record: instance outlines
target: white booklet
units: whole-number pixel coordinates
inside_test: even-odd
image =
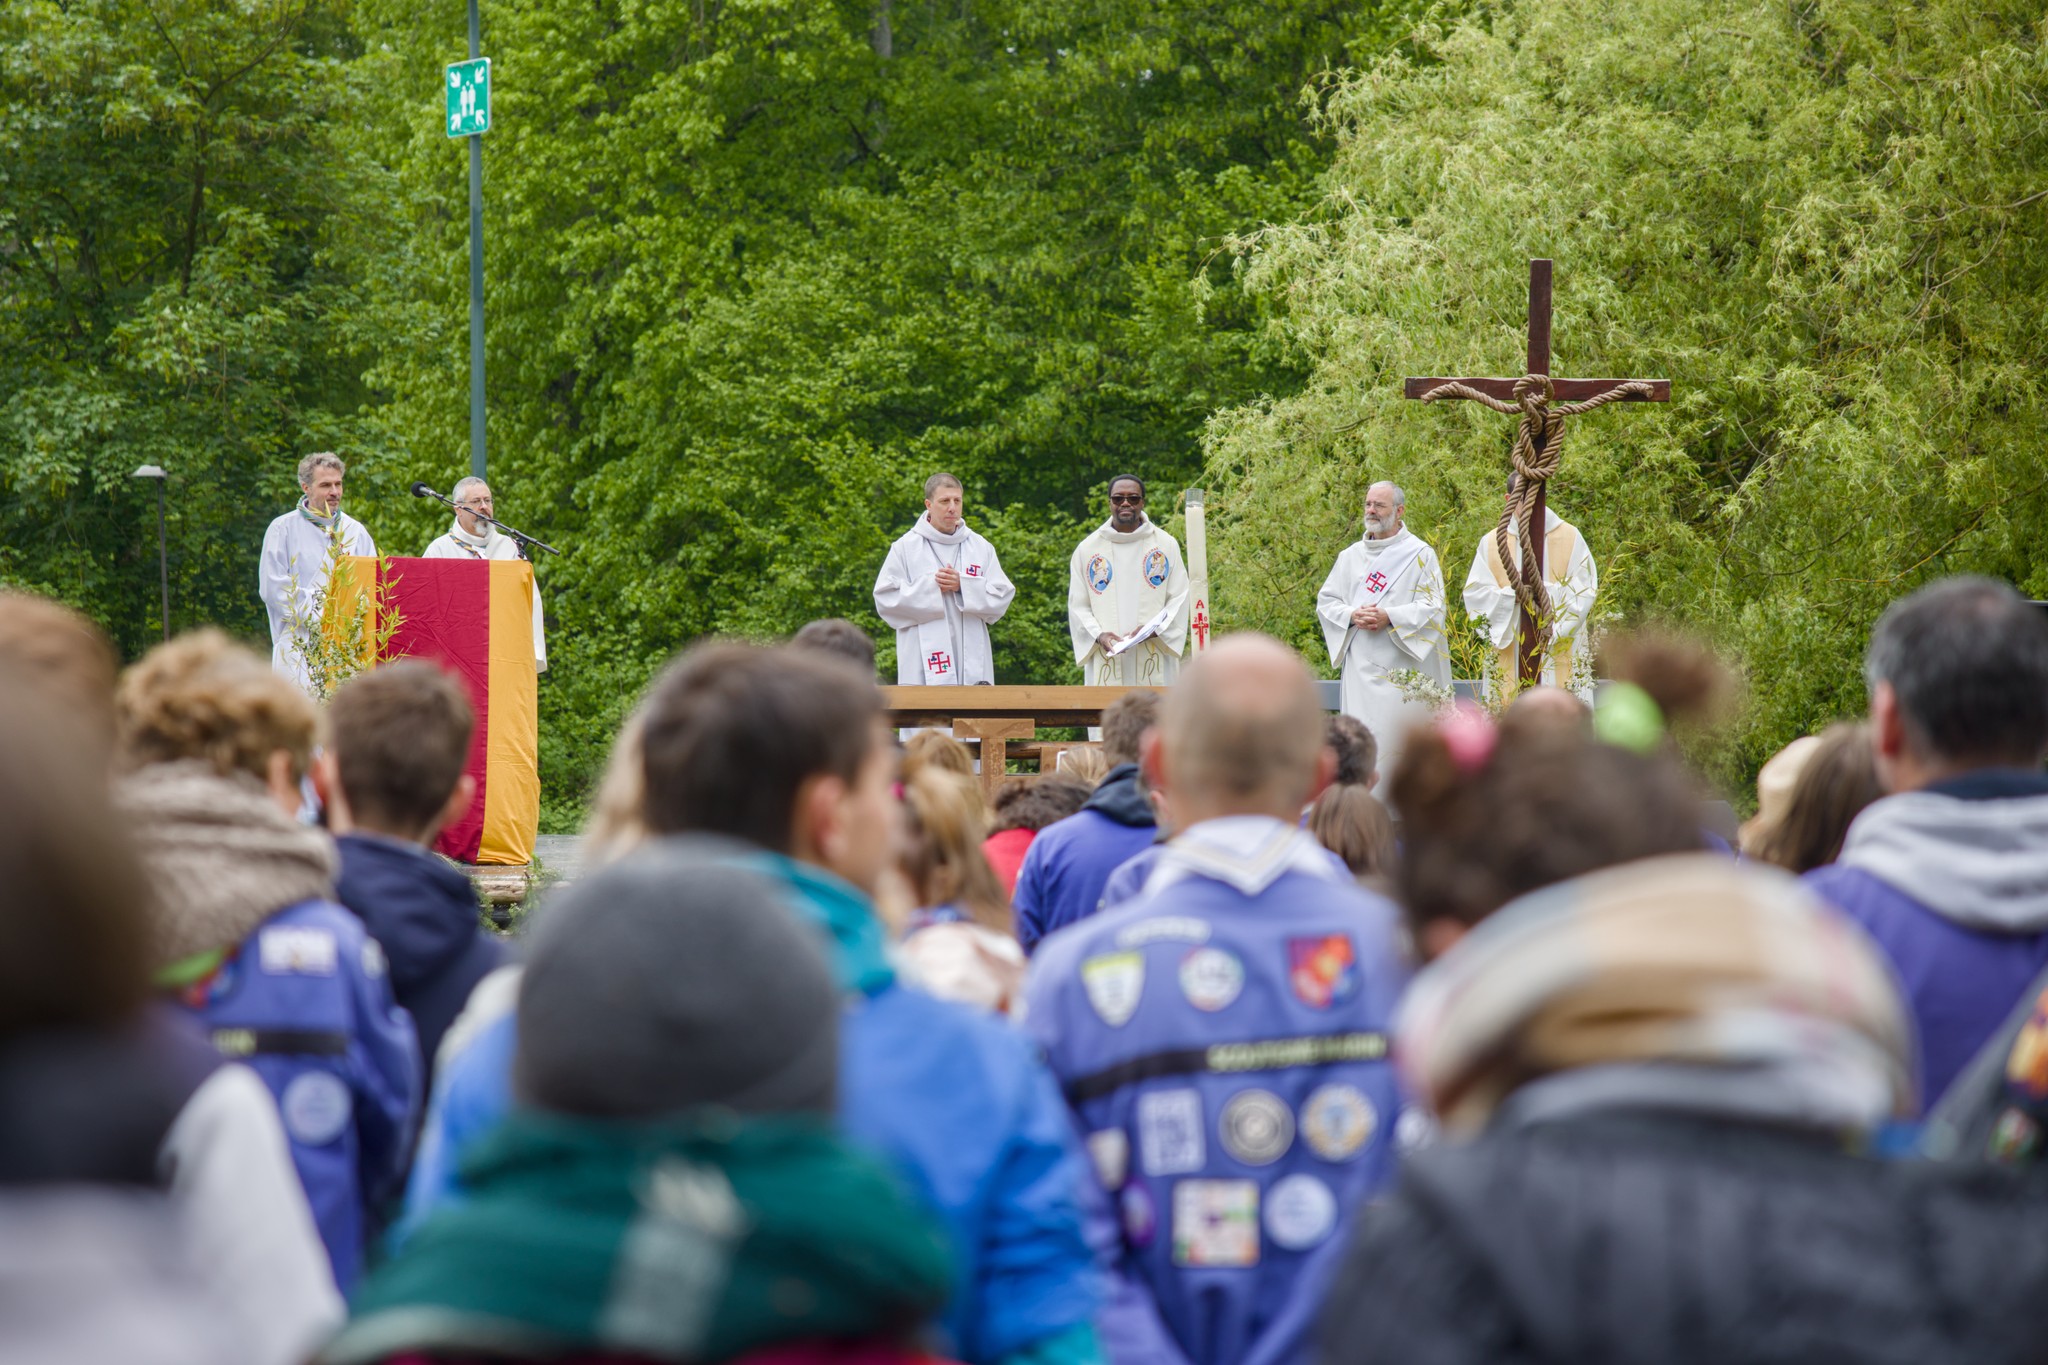
[[[1170,623],[1174,606],[1170,603],[1130,636],[1105,651],[1106,657],[1113,658],[1120,656],[1144,641],[1160,634]]]

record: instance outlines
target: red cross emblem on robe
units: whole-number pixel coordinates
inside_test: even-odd
[[[1366,589],[1375,594],[1385,591],[1390,581],[1384,572],[1376,571],[1369,575],[1365,582]]]
[[[952,660],[946,651],[940,650],[931,652],[927,660],[927,670],[931,675],[942,676],[950,673],[952,669]]]

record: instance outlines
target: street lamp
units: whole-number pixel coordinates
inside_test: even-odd
[[[147,463],[134,471],[131,478],[156,480],[157,493],[162,625],[163,637],[166,642],[171,638],[165,509],[165,492],[166,472],[159,466]]]

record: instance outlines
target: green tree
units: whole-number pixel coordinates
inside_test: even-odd
[[[101,619],[130,653],[153,638],[158,617],[152,489],[128,479],[138,464],[155,463],[169,471],[174,625],[219,622],[252,637],[265,633],[254,570],[264,524],[296,496],[292,466],[309,449],[359,447],[360,370],[327,322],[348,291],[322,253],[334,225],[362,211],[368,187],[331,139],[334,126],[352,117],[351,61],[355,53],[340,12],[311,0],[225,6],[202,0],[18,0],[0,12],[0,355],[0,580],[63,597]],[[375,461],[357,475],[353,492],[374,491]]]
[[[1310,369],[1301,387],[1218,414],[1206,433],[1220,618],[1273,630],[1319,653],[1311,601],[1322,572],[1355,530],[1355,507],[1369,477],[1394,477],[1408,488],[1411,519],[1461,574],[1481,531],[1497,517],[1511,422],[1467,403],[1427,409],[1400,398],[1403,374],[1516,374],[1523,352],[1525,259],[1557,260],[1556,369],[1563,374],[1669,375],[1673,405],[1611,409],[1572,422],[1553,504],[1583,528],[1601,566],[1604,610],[1624,618],[1671,617],[1711,632],[1745,665],[1752,699],[1723,775],[1745,774],[1785,740],[1862,706],[1857,658],[1877,611],[1930,575],[1986,572],[2048,597],[2048,562],[2037,532],[2048,512],[2048,457],[2042,446],[2048,247],[2048,81],[2040,9],[2012,4],[1692,0],[1554,0],[1482,9],[1345,78],[1325,108],[1339,147],[1317,207],[1292,225],[1242,237],[1237,258],[1250,295],[1276,307],[1275,337]]]
[[[1199,428],[1210,411],[1299,378],[1216,250],[1229,232],[1302,212],[1330,153],[1310,128],[1302,92],[1326,69],[1369,59],[1397,34],[1400,7],[1304,0],[1160,6],[1128,0],[838,4],[543,0],[485,9],[485,42],[498,88],[486,153],[492,466],[506,516],[573,550],[541,569],[556,625],[541,708],[554,819],[590,779],[618,717],[659,659],[702,633],[777,636],[818,615],[848,615],[887,642],[869,595],[885,546],[912,521],[923,476],[944,467],[966,481],[970,519],[995,539],[1021,596],[997,638],[1000,679],[1072,681],[1063,610],[1066,559],[1078,535],[1104,515],[1102,481],[1126,467],[1152,479],[1161,518],[1200,463]],[[383,341],[370,381],[391,396],[377,422],[413,450],[405,474],[446,484],[466,463],[464,150],[443,138],[431,92],[462,36],[448,16],[390,0],[364,0],[360,26],[387,100],[363,125],[365,149],[393,173],[406,207],[353,246],[366,297],[349,334]],[[377,524],[428,534],[423,512],[385,503]]]

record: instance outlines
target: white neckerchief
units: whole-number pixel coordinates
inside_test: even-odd
[[[1299,826],[1267,816],[1244,815],[1213,818],[1181,832],[1166,845],[1143,890],[1148,894],[1195,876],[1226,883],[1248,896],[1256,896],[1286,873],[1299,872],[1332,882],[1343,881],[1330,854]]]
[[[1134,543],[1143,538],[1157,539],[1158,527],[1146,516],[1135,530],[1128,532],[1122,532],[1114,529],[1113,521],[1106,520],[1097,532],[1113,543],[1122,544]]]

